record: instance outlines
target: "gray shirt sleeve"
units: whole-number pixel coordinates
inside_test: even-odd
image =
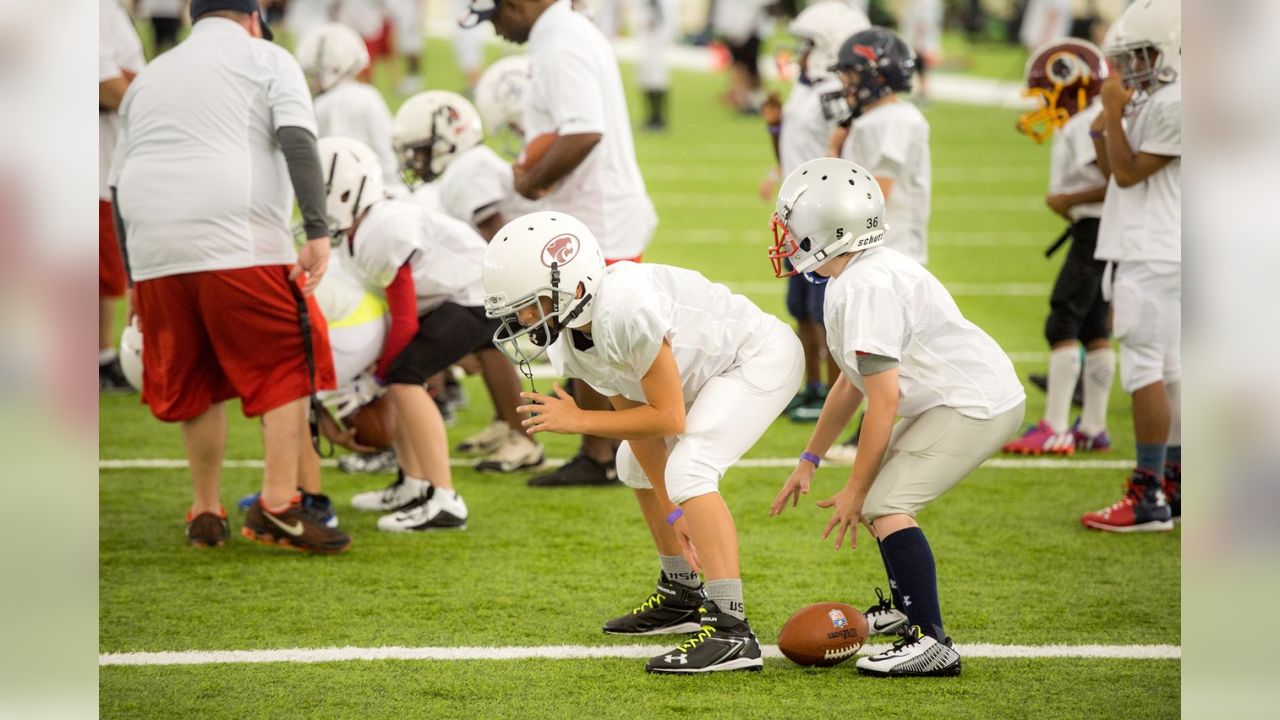
[[[301,212],[306,238],[313,239],[328,236],[330,231],[327,219],[325,183],[319,157],[316,136],[306,129],[294,126],[285,126],[276,130],[276,137],[285,157],[294,191]]]
[[[897,359],[881,355],[873,354],[860,354],[856,357],[858,373],[864,377],[888,371],[898,367],[899,363]]]

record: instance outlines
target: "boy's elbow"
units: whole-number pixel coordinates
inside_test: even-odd
[[[684,412],[667,414],[666,422],[666,429],[665,436],[670,437],[681,435],[685,432],[686,424],[686,417]]]

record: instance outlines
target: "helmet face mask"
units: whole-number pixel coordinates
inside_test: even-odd
[[[419,182],[431,182],[443,174],[449,163],[461,153],[479,144],[483,139],[483,129],[479,114],[465,98],[452,92],[442,91],[426,91],[409,98],[396,113],[393,126],[393,147],[399,156],[401,169],[411,187]]]
[[[576,294],[554,286],[557,279],[553,277],[553,284],[535,288],[530,294],[511,302],[507,302],[495,296],[487,296],[485,302],[485,312],[488,317],[501,320],[502,324],[493,337],[494,344],[505,356],[517,365],[530,363],[543,355],[558,337],[561,329],[559,318],[561,307],[570,304]],[[520,320],[526,310],[531,310],[528,325]]]

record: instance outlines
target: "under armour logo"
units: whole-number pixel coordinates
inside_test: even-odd
[[[908,607],[911,603],[909,595],[903,595],[903,607]]]
[[[688,660],[686,655],[680,654],[682,655],[668,655],[663,658],[666,663],[672,664],[678,661],[681,665],[687,664]]]

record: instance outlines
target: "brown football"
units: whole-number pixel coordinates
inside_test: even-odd
[[[527,143],[517,159],[516,164],[526,170],[535,166],[551,145],[558,137],[557,133],[549,132],[535,137]]]
[[[853,656],[865,643],[868,633],[867,620],[861,611],[847,604],[835,602],[822,602],[802,608],[790,617],[781,630],[778,644],[781,651],[788,659],[802,666],[834,666]]]
[[[381,450],[391,447],[395,436],[395,416],[388,396],[384,395],[376,400],[363,406],[345,419],[345,423],[356,430],[356,442]]]

